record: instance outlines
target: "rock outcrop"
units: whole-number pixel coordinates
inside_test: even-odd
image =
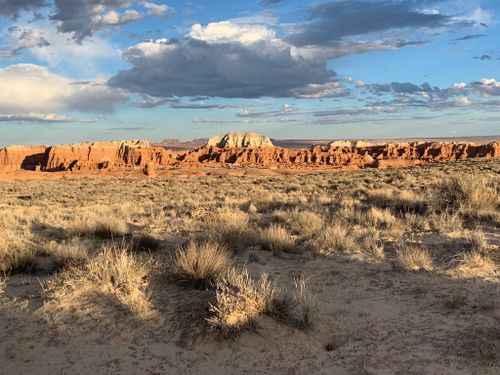
[[[410,166],[427,163],[434,163],[479,158],[500,158],[500,141],[487,144],[418,142],[377,145],[367,143],[345,142],[333,143],[328,146],[313,146],[309,148],[284,148],[271,146],[267,137],[248,135],[229,135],[219,137],[203,147],[193,150],[175,153],[162,147],[154,147],[145,141],[100,142],[53,146],[10,146],[0,150],[0,171],[31,170],[38,170],[50,172],[61,171],[87,171],[121,169],[138,169],[148,176],[155,176],[160,168],[194,168],[235,166],[244,167],[301,170],[380,168],[396,166]],[[235,143],[239,147],[229,147]]]
[[[224,135],[216,136],[210,138],[207,144],[207,147],[215,147],[225,149],[233,148],[260,147],[274,147],[269,137],[257,134],[258,133],[238,133],[232,132]]]
[[[82,170],[89,170],[108,169],[128,167],[142,167],[151,162],[155,164],[165,165],[170,163],[175,156],[172,152],[160,147],[153,147],[146,141],[124,141],[120,142],[100,142],[53,146],[49,147],[47,151],[47,162],[43,169],[47,171]]]
[[[0,148],[0,171],[13,171],[22,169],[25,170],[31,170],[35,171],[37,168],[41,168],[46,162],[46,153],[47,147],[43,145],[33,146],[17,146],[13,145],[5,148]]]

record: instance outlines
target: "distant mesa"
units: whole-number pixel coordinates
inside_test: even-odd
[[[224,149],[235,148],[244,148],[267,147],[274,147],[274,146],[269,137],[255,133],[243,133],[231,132],[224,135],[215,136],[210,138],[207,144],[207,147],[215,147]]]
[[[373,143],[361,141],[334,141],[327,145],[314,145],[310,147],[291,148],[275,147],[269,137],[253,133],[229,133],[225,135],[210,138],[207,145],[191,149],[177,151],[143,141],[92,142],[51,146],[11,146],[0,149],[0,172],[27,170],[45,172],[56,172],[61,171],[80,172],[126,170],[142,171],[145,176],[155,177],[161,169],[188,168],[206,168],[237,167],[300,170],[331,170],[409,166],[432,163],[446,162],[476,158],[500,158],[500,142],[494,141],[487,144],[481,144],[466,142],[421,142]]]

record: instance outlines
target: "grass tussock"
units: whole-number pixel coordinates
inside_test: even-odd
[[[313,326],[317,312],[317,302],[307,286],[306,279],[304,278],[295,279],[295,287],[292,293],[287,293],[277,296],[274,301],[272,314],[276,317],[278,321],[291,325],[300,329],[307,329]]]
[[[483,177],[479,177],[475,175],[464,175],[462,176],[453,176],[435,186],[432,192],[432,206],[439,212],[473,212],[488,211],[496,209],[499,203],[499,195],[494,181]]]
[[[87,215],[71,222],[66,228],[66,232],[70,237],[93,236],[104,239],[113,239],[125,236],[128,230],[127,224],[124,220],[110,216],[100,216],[96,215]]]
[[[338,223],[334,223],[324,227],[319,233],[315,242],[316,247],[319,253],[325,255],[341,252],[359,252],[359,246],[354,236],[350,234],[347,228]]]
[[[88,259],[84,266],[71,268],[60,275],[61,281],[56,288],[51,288],[55,296],[65,300],[69,296],[76,299],[80,297],[91,299],[99,295],[105,296],[123,308],[136,316],[142,317],[147,315],[150,311],[150,298],[146,291],[147,285],[147,279],[151,271],[151,264],[145,260],[129,253],[126,247],[105,247],[96,255]]]
[[[249,248],[255,241],[255,235],[250,227],[249,216],[247,213],[240,211],[234,211],[226,210],[216,215],[212,216],[208,219],[207,228],[205,232],[201,234],[200,238],[207,240],[216,241],[223,244],[235,254],[241,253]]]
[[[278,255],[284,252],[293,252],[295,249],[295,241],[294,239],[286,228],[280,225],[276,224],[271,224],[268,228],[262,229],[259,231],[260,237],[260,242],[262,246],[266,249],[271,250],[274,254]]]
[[[171,266],[172,272],[178,280],[189,283],[196,287],[206,287],[210,286],[223,276],[228,270],[231,264],[231,258],[226,247],[216,242],[202,242],[192,241],[185,248],[181,247],[177,249],[176,253]]]
[[[217,280],[215,287],[215,302],[209,306],[210,316],[206,319],[212,329],[224,335],[230,335],[252,327],[259,316],[272,312],[277,291],[270,280],[267,274],[263,274],[256,280],[249,275],[247,270],[243,270],[231,268],[224,276]]]
[[[433,264],[431,256],[427,250],[415,247],[404,246],[398,250],[396,254],[397,256],[397,264],[398,268],[407,271],[431,271],[433,268]]]

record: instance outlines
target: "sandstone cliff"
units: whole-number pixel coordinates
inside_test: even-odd
[[[238,133],[232,132],[224,135],[216,136],[210,138],[207,144],[207,147],[214,147],[226,149],[231,148],[256,147],[274,147],[269,137],[257,134],[258,133]]]
[[[169,164],[174,157],[173,153],[160,147],[153,147],[146,141],[123,141],[119,142],[102,142],[84,143],[69,145],[52,146],[47,149],[47,161],[43,169],[47,171],[80,170],[91,170],[130,167],[141,167],[149,163],[164,165]]]
[[[256,142],[266,146],[240,146],[253,144],[254,140],[239,136],[235,137],[229,135],[217,143],[225,147],[208,145],[194,150],[176,153],[161,147],[154,147],[144,141],[100,142],[53,146],[10,146],[0,150],[0,171],[30,170],[55,171],[90,171],[103,169],[136,168],[143,170],[145,174],[154,176],[158,167],[191,168],[238,166],[243,167],[274,168],[298,170],[333,169],[346,168],[353,169],[370,167],[375,168],[382,168],[394,166],[409,166],[427,163],[445,162],[475,158],[500,158],[500,142],[493,142],[485,145],[470,143],[432,143],[420,142],[374,145],[365,143],[345,142],[333,143],[329,146],[313,146],[309,148],[298,148],[290,149],[270,146],[264,138]],[[228,147],[234,143],[241,147]]]
[[[27,170],[35,170],[45,164],[46,152],[47,147],[42,145],[37,146],[9,146],[5,148],[0,148],[0,171],[13,171],[22,169]]]

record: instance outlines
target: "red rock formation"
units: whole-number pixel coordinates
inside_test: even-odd
[[[330,146],[313,146],[309,148],[301,148],[289,149],[277,147],[240,147],[234,148],[204,147],[178,154],[160,147],[153,147],[146,141],[129,141],[125,142],[102,142],[55,146],[11,146],[0,150],[0,171],[9,171],[22,169],[29,170],[56,171],[90,171],[102,169],[129,168],[142,168],[145,174],[152,165],[151,175],[156,173],[156,168],[167,167],[190,168],[236,166],[262,168],[273,168],[299,170],[334,169],[346,168],[353,169],[370,167],[381,168],[396,166],[410,166],[425,163],[445,162],[473,158],[491,158],[500,157],[500,141],[482,145],[467,143],[429,143],[421,142],[379,145],[350,143],[334,144]]]
[[[500,143],[498,142],[482,145],[463,143],[428,143],[417,142],[410,143],[379,145],[369,145],[362,147],[344,146],[313,146],[307,149],[287,149],[276,147],[242,148],[227,148],[205,147],[192,151],[180,156],[180,162],[176,165],[190,167],[235,165],[249,167],[268,167],[298,169],[340,168],[355,168],[372,167],[383,168],[391,166],[408,166],[426,163],[442,162],[477,158],[500,157]]]
[[[129,141],[125,142],[102,142],[55,146],[50,147],[47,152],[47,162],[44,169],[47,171],[78,170],[89,170],[108,169],[130,167],[141,167],[150,162],[161,165],[169,165],[175,158],[175,154],[160,147],[151,147],[149,143],[144,141]]]
[[[46,155],[45,154],[47,147],[42,145],[37,146],[9,146],[5,148],[0,148],[0,171],[14,171],[23,169],[26,170],[35,170],[44,164]]]

